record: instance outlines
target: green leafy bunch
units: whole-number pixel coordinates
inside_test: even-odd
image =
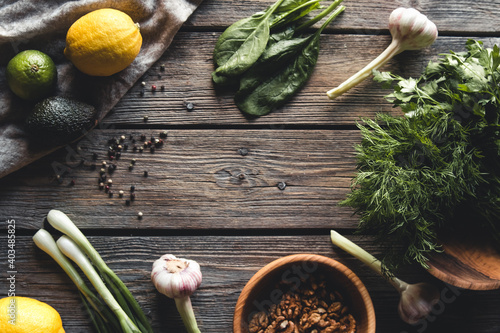
[[[500,245],[500,126],[499,49],[496,45],[491,49],[484,47],[481,41],[468,40],[465,52],[442,54],[437,61],[429,63],[421,77],[407,79],[391,73],[374,71],[374,80],[395,91],[385,97],[396,107],[400,107],[404,116],[378,114],[375,119],[365,119],[357,125],[361,131],[362,141],[357,147],[357,173],[353,180],[351,192],[340,205],[352,207],[360,216],[359,232],[377,235],[375,241],[385,246],[382,261],[386,269],[393,271],[401,264],[416,262],[427,268],[428,257],[435,251],[442,251],[438,239],[450,233],[463,232],[468,228],[482,229],[495,237]]]

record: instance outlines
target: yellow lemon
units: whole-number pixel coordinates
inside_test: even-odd
[[[65,56],[82,72],[92,76],[110,76],[124,69],[130,65],[139,53],[142,43],[142,37],[140,33],[139,24],[136,23],[125,13],[116,9],[106,8],[93,11],[76,20],[69,29],[66,38],[66,46],[64,50]]]
[[[0,332],[5,333],[65,333],[59,313],[54,308],[47,304],[32,298],[22,297],[17,296],[15,297],[8,297],[0,299]]]

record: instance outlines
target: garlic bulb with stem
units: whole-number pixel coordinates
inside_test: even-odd
[[[423,14],[413,8],[401,8],[394,9],[389,18],[389,29],[392,36],[392,41],[388,47],[376,58],[366,66],[337,87],[328,91],[327,96],[331,99],[335,99],[370,76],[372,72],[388,62],[394,56],[406,50],[418,50],[430,46],[436,39],[438,35],[438,31],[436,25]]]
[[[361,261],[374,271],[386,279],[400,294],[400,301],[398,307],[398,312],[402,320],[410,324],[413,324],[426,317],[431,312],[432,308],[439,300],[440,294],[437,288],[433,284],[425,283],[409,284],[394,276],[389,276],[383,273],[381,262],[356,244],[351,241],[334,230],[331,230],[331,239],[332,243],[349,253]]]
[[[159,292],[175,300],[176,306],[180,314],[185,327],[189,333],[199,333],[200,331],[197,324],[191,302],[190,297],[200,285],[202,281],[202,275],[199,264],[195,260],[180,259],[171,254],[165,254],[155,261],[152,268],[151,279],[154,285]]]

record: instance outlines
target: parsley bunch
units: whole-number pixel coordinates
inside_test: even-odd
[[[353,181],[351,192],[340,205],[352,207],[360,216],[359,231],[376,235],[376,242],[384,246],[383,265],[390,270],[395,270],[400,264],[417,262],[425,267],[430,254],[441,249],[438,240],[442,234],[480,228],[493,235],[500,245],[500,117],[500,56],[498,47],[485,48],[480,41],[468,40],[465,52],[442,54],[438,61],[429,63],[421,77],[408,79],[386,72],[374,71],[374,79],[394,91],[385,97],[404,112],[404,116],[378,114],[374,120],[365,119],[358,125],[362,135],[362,142],[356,147],[358,158],[356,175]]]

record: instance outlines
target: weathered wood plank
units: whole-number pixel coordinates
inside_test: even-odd
[[[387,0],[375,1],[364,0],[352,1],[346,0],[342,3],[347,7],[344,13],[336,19],[329,29],[352,30],[360,34],[372,34],[387,30],[388,17],[393,10],[400,6],[416,8],[435,22],[442,34],[484,34],[493,35],[500,31],[500,19],[497,14],[500,10],[500,4],[496,1],[481,0],[477,1],[464,0],[456,1],[447,0],[443,1],[423,0],[416,1],[404,0]],[[213,29],[221,29],[227,26],[229,22],[233,22],[239,19],[251,15],[275,2],[271,0],[236,1],[228,0],[205,0],[184,25],[185,28],[194,27],[209,27]]]
[[[158,137],[161,130],[116,130],[95,130],[75,147],[67,147],[0,181],[0,208],[4,216],[18,219],[20,228],[37,229],[50,209],[57,208],[74,217],[83,228],[142,229],[249,229],[272,228],[299,229],[339,227],[355,227],[357,223],[350,210],[336,205],[348,193],[355,162],[354,146],[360,138],[357,130],[346,130],[169,130],[163,146],[152,153],[147,149],[142,153],[133,152],[130,136],[139,139],[142,133],[149,139],[152,135]],[[99,176],[102,160],[116,164],[116,171],[106,176],[112,179],[113,198],[99,188]],[[125,135],[128,149],[123,151],[120,159],[112,162],[107,158],[108,140]],[[136,186],[136,198],[128,207],[125,203],[132,185]],[[60,184],[55,178],[57,173],[70,167]],[[137,219],[137,211],[145,213],[142,221]],[[133,158],[137,160],[132,170],[128,169]],[[94,152],[99,156],[96,162],[91,159]],[[119,190],[124,190],[124,198],[119,197]],[[281,182],[287,186],[283,189],[278,188]],[[148,177],[144,177],[144,171],[148,171]],[[91,166],[96,163],[95,171]]]
[[[184,32],[178,34],[170,47],[156,65],[151,68],[142,79],[146,86],[142,88],[139,82],[126,94],[104,121],[105,126],[144,126],[144,115],[149,117],[147,124],[157,126],[171,125],[186,126],[191,125],[208,126],[223,125],[286,126],[333,125],[352,125],[361,117],[372,117],[378,112],[398,112],[383,97],[391,91],[382,89],[379,84],[369,79],[347,93],[333,101],[327,98],[326,91],[338,85],[373,59],[390,43],[390,37],[386,35],[365,36],[332,34],[322,36],[320,54],[316,68],[311,78],[304,88],[288,103],[282,108],[260,118],[246,118],[233,102],[234,90],[215,88],[211,80],[211,73],[214,69],[212,58],[213,48],[220,33],[206,32]],[[407,51],[397,56],[382,68],[407,77],[417,77],[430,60],[436,60],[439,54],[450,50],[463,51],[468,37],[440,37],[430,48],[419,51]],[[490,46],[500,43],[500,38],[483,38],[485,45]],[[191,111],[187,109],[186,103],[192,103],[195,107]],[[153,84],[157,86],[157,92],[150,91]],[[165,65],[165,73],[160,70],[161,64]],[[165,91],[160,91],[160,86],[165,86]],[[144,95],[139,94],[144,88]]]
[[[398,295],[394,289],[355,259],[330,245],[328,235],[298,236],[275,236],[269,237],[229,237],[217,236],[195,237],[123,237],[101,236],[89,237],[91,242],[111,268],[116,272],[129,287],[151,319],[155,332],[183,332],[182,324],[172,301],[157,293],[150,281],[149,275],[153,261],[163,254],[170,253],[198,261],[202,268],[203,282],[200,288],[192,297],[193,306],[202,332],[225,333],[232,332],[231,325],[233,309],[241,290],[254,273],[264,265],[279,257],[295,253],[310,252],[332,257],[351,268],[361,279],[371,294],[377,318],[377,332],[423,332],[458,332],[498,332],[500,325],[497,309],[500,304],[500,291],[471,292],[444,285],[418,268],[408,268],[397,275],[409,282],[429,281],[436,284],[441,291],[442,297],[440,305],[436,306],[428,320],[412,327],[403,323],[397,316]],[[36,298],[49,303],[60,312],[67,332],[91,332],[90,324],[72,282],[50,257],[34,246],[29,236],[16,237],[16,294]],[[370,240],[356,236],[347,236],[375,255],[380,255],[380,250],[372,246]],[[2,254],[1,269],[7,272],[5,256],[7,243],[3,235],[0,239],[0,250]],[[5,295],[8,291],[8,284],[1,283],[0,294]]]

